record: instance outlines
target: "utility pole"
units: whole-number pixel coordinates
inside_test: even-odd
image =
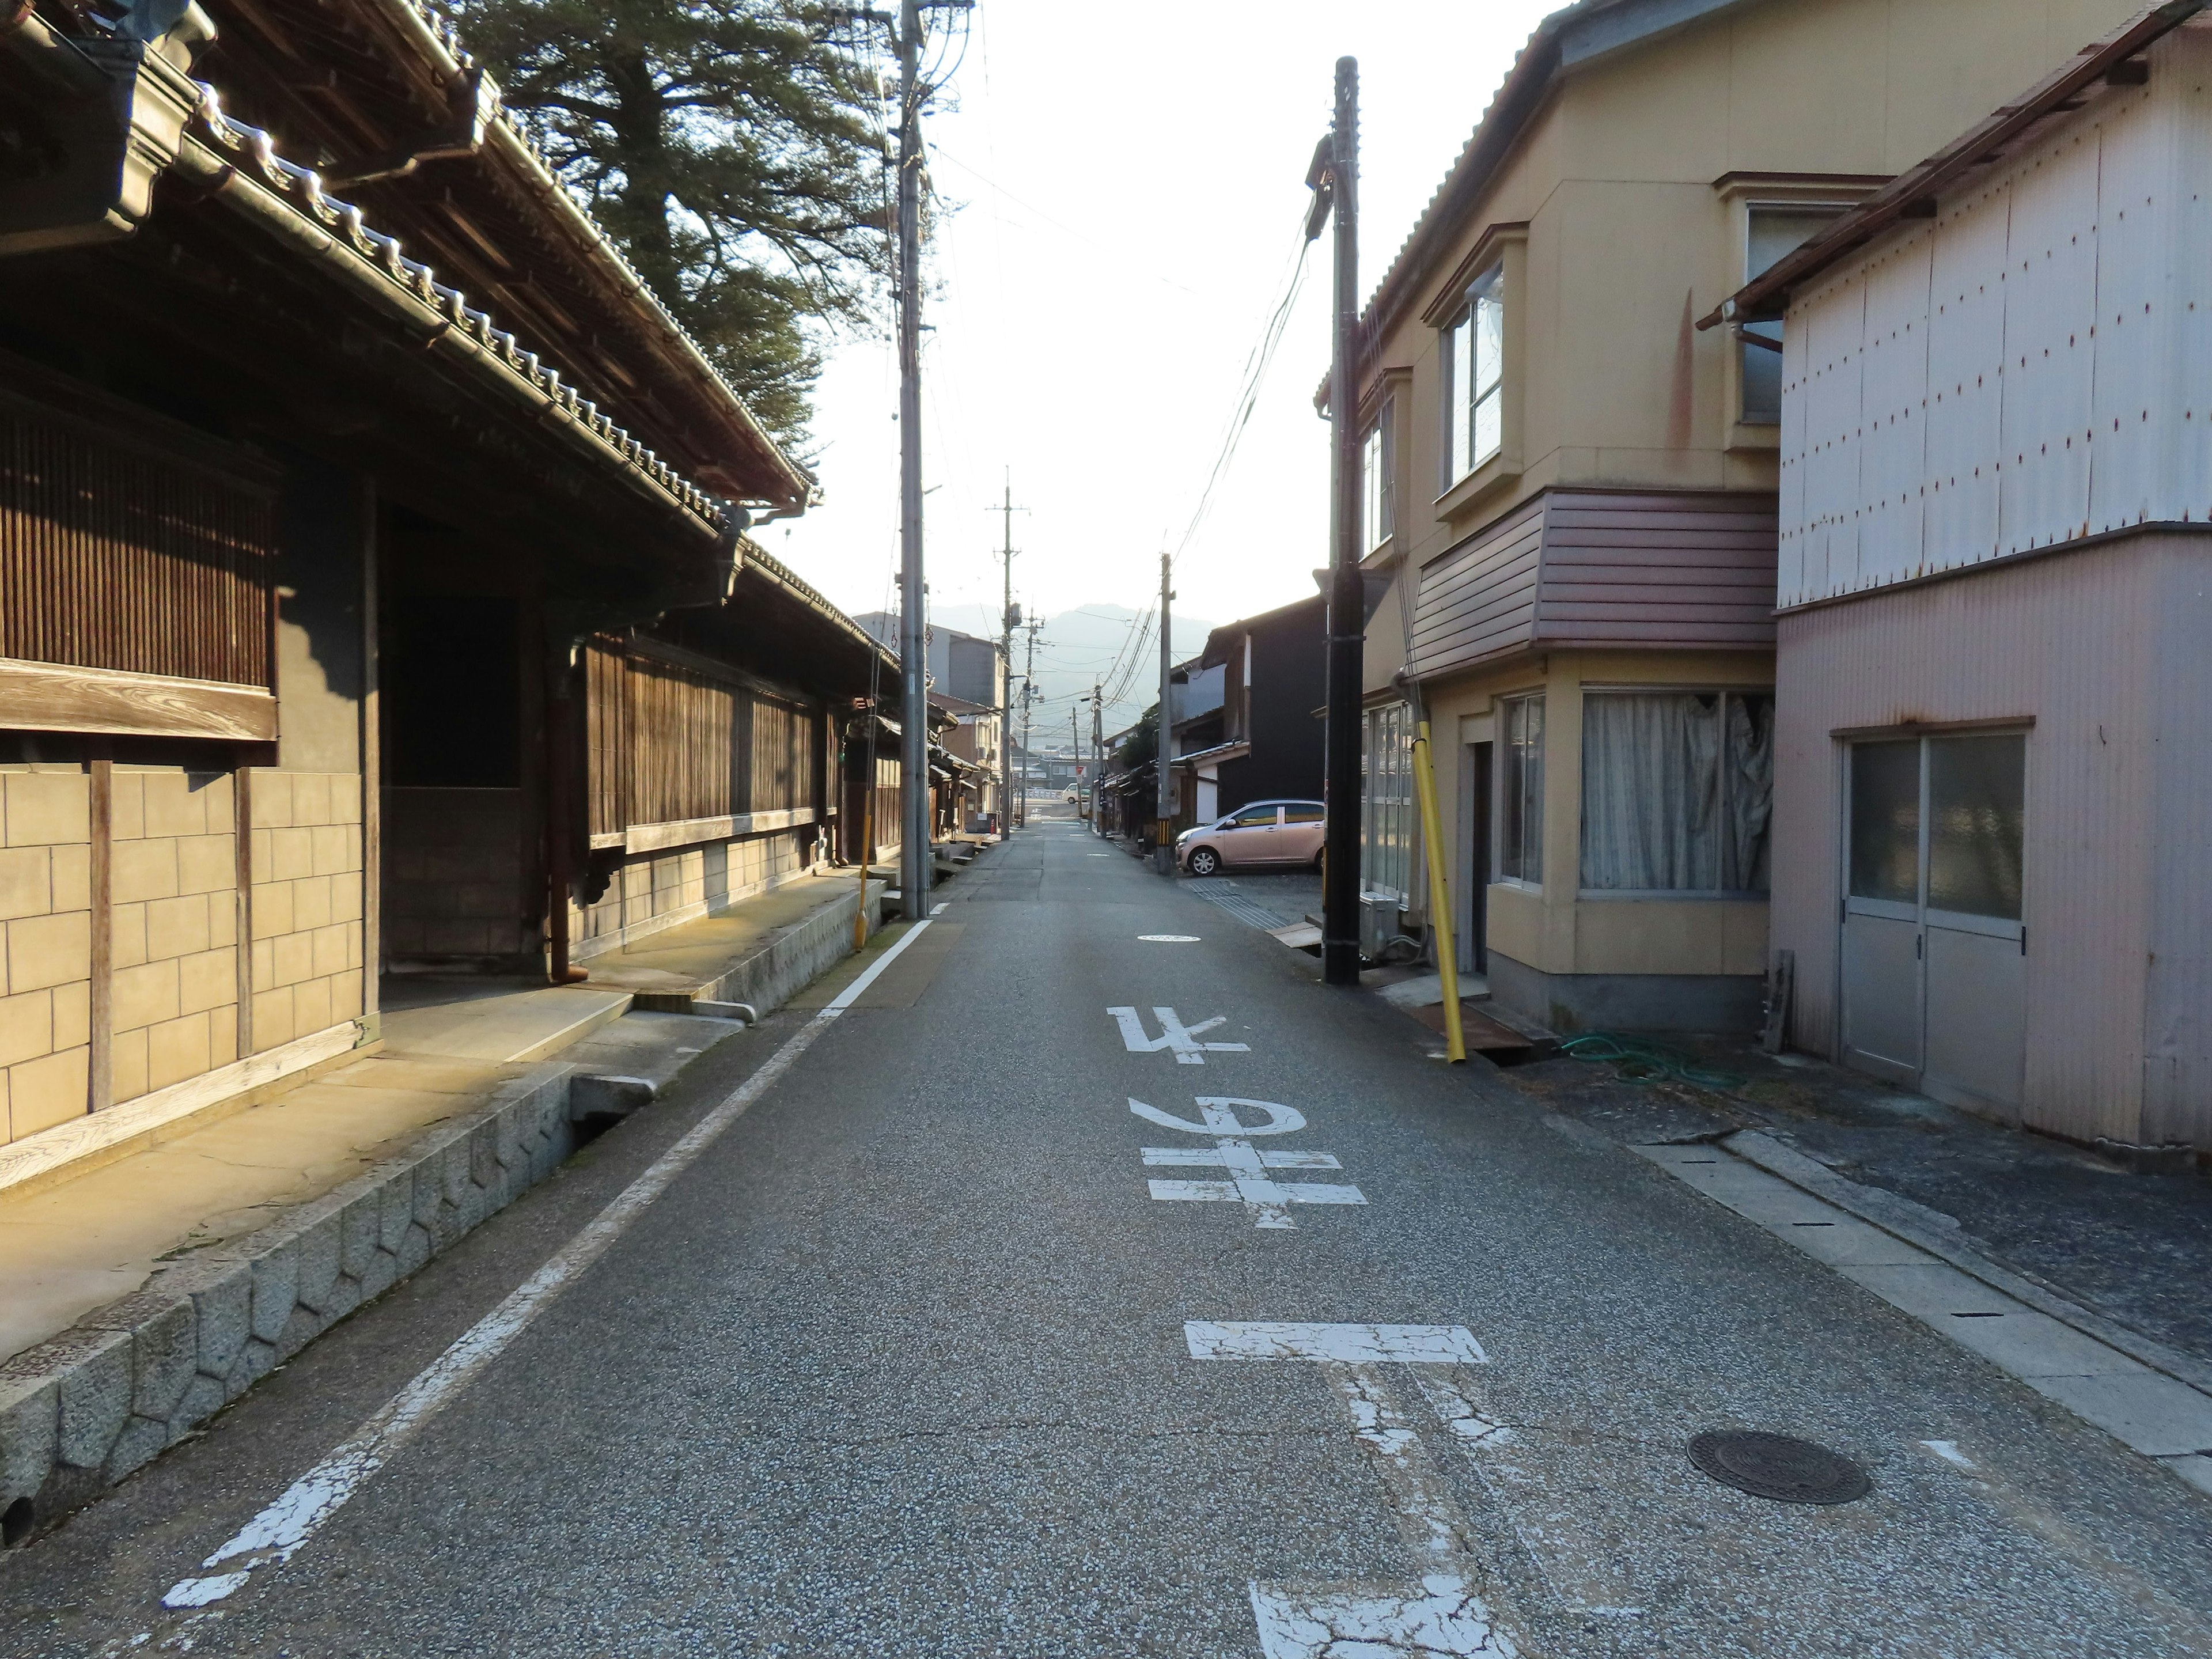
[[[1074,772],[1073,785],[1079,800],[1085,777],[1081,737],[1076,708],[1072,702],[1070,710],[1072,751],[1074,758]]]
[[[1158,702],[1156,751],[1157,789],[1154,866],[1158,873],[1170,874],[1173,872],[1174,789],[1170,760],[1172,744],[1170,684],[1173,654],[1171,646],[1171,556],[1163,550],[1160,562]]]
[[[1032,707],[1036,696],[1033,676],[1035,648],[1042,622],[1034,616],[1024,624],[1029,635],[1025,661],[1023,698],[1024,719],[1022,732],[1023,761],[1019,796],[1019,821],[1025,823],[1030,750]]]
[[[1328,599],[1325,755],[1326,803],[1322,947],[1324,983],[1357,986],[1360,967],[1358,805],[1364,608],[1359,561],[1360,474],[1358,415],[1358,74],[1356,58],[1344,56],[1336,64],[1334,118],[1331,132],[1316,149],[1307,179],[1316,194],[1305,225],[1308,240],[1316,240],[1332,211],[1334,217],[1334,317],[1329,402],[1332,428],[1331,577]]]
[[[920,118],[925,94],[920,76],[921,0],[901,0],[896,39],[901,75],[897,167],[898,297],[901,448],[902,742],[902,810],[901,873],[903,915],[911,921],[928,915],[928,892],[933,869],[928,744],[919,346],[921,298],[918,198],[924,161]]]
[[[1091,748],[1096,770],[1103,775],[1103,684],[1095,680],[1092,699],[1092,738]],[[1097,787],[1098,780],[1092,780],[1091,820],[1094,834],[1103,834],[1099,812],[1099,795]]]
[[[1011,503],[1010,470],[1006,476],[1002,508],[1004,600],[1002,613],[1000,712],[1000,789],[999,815],[1002,841],[1011,827],[1013,781],[1012,769],[1012,637],[1022,617],[1012,598],[1012,574],[1011,515],[1018,509]]]

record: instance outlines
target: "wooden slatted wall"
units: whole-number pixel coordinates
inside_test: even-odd
[[[273,688],[271,634],[275,543],[273,495],[268,489],[131,445],[109,443],[73,422],[45,419],[29,408],[0,404],[0,657]]]
[[[594,836],[611,836],[637,826],[806,808],[817,800],[823,761],[818,715],[813,708],[714,672],[712,668],[611,640],[599,640],[586,653],[591,828]]]

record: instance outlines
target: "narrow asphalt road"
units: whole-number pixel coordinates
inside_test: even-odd
[[[164,1615],[160,1598],[466,1331],[815,1016],[797,1006],[710,1054],[667,1099],[267,1382],[210,1429],[54,1533],[0,1559],[0,1654],[59,1656],[179,1649],[207,1655],[1375,1656],[1422,1653],[2156,1659],[2212,1650],[2212,1501],[1641,1159],[1541,1110],[1483,1067],[1437,1063],[1427,1032],[1374,997],[1321,988],[1314,963],[1062,822],[1039,821],[948,887],[942,915],[561,1295],[385,1462],[294,1555],[211,1609]],[[1768,1501],[1715,1482],[1685,1455],[1689,1436],[1724,1428],[1808,1437],[1864,1467],[1868,1494],[1832,1506]]]

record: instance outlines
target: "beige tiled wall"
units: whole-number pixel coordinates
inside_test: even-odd
[[[727,842],[636,855],[617,871],[603,896],[577,916],[573,937],[580,943],[618,939],[626,932],[667,916],[709,915],[738,900],[767,890],[804,871],[811,830],[804,828],[769,832]]]
[[[230,774],[117,765],[113,770],[111,817],[110,891],[112,921],[112,1101],[118,1104],[237,1060],[236,865],[234,781]]]
[[[82,1114],[87,1110],[89,1044],[90,908],[88,779],[80,766],[11,766],[0,769],[0,1142],[16,1139]]]
[[[252,1047],[259,1053],[359,1016],[362,1010],[363,912],[362,791],[358,775],[254,769],[251,781]]]

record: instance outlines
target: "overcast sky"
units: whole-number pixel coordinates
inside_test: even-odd
[[[1249,356],[1285,289],[1301,238],[1306,165],[1330,118],[1334,59],[1355,54],[1363,78],[1363,295],[1378,278],[1474,127],[1530,29],[1550,6],[1539,0],[1366,0],[1363,5],[1133,0],[1110,9],[1053,0],[978,0],[969,49],[947,103],[927,123],[935,189],[957,210],[939,223],[924,363],[927,558],[933,606],[998,602],[1000,480],[1013,479],[1016,598],[1047,614],[1097,601],[1144,608],[1156,588],[1159,551],[1180,545],[1219,451]],[[1205,518],[1177,560],[1178,611],[1223,622],[1306,596],[1327,554],[1327,431],[1310,403],[1328,362],[1328,238],[1312,247],[1300,295],[1259,404]],[[889,342],[842,341],[817,392],[817,441],[825,502],[794,525],[764,526],[766,544],[850,612],[896,604],[898,444],[896,359]]]

